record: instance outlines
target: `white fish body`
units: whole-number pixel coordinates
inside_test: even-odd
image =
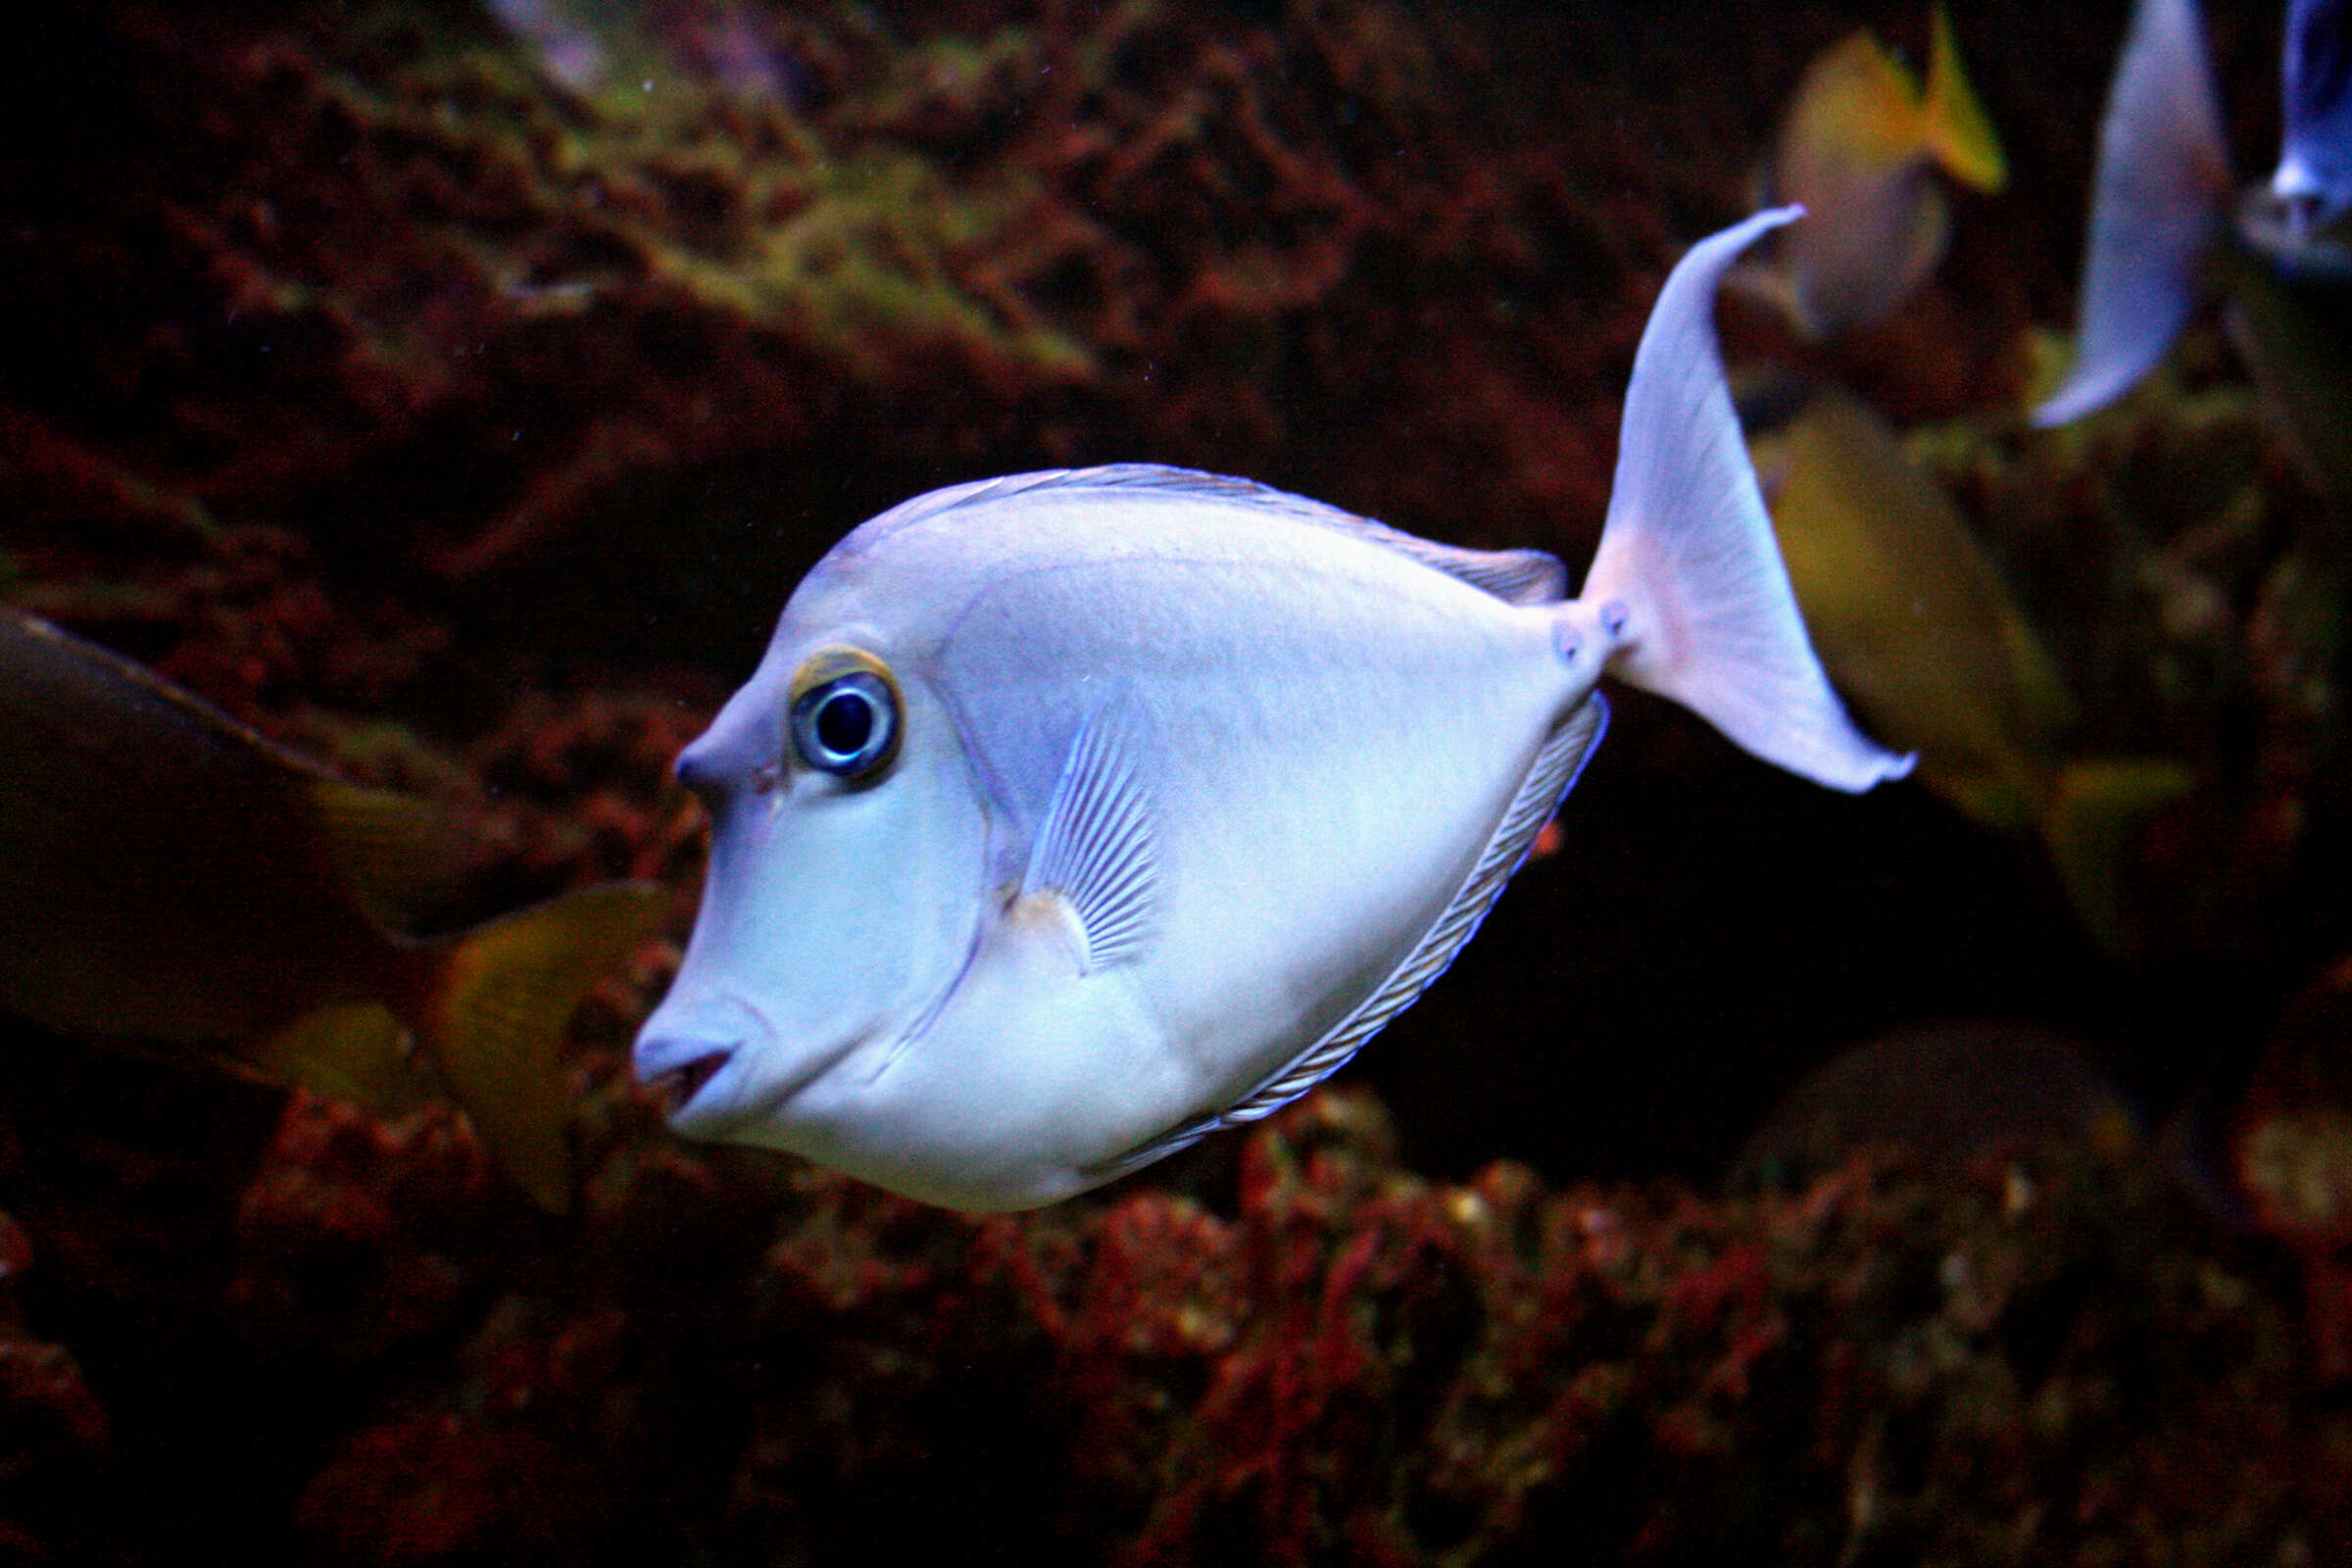
[[[672,1088],[677,1130],[792,1150],[910,1197],[974,1210],[1030,1207],[1113,1178],[1216,1128],[1264,1114],[1334,1069],[1439,972],[1475,928],[1601,735],[1603,667],[1690,703],[1750,749],[1839,788],[1861,789],[1907,766],[1852,729],[1807,647],[1723,386],[1709,316],[1722,268],[1780,214],[1765,214],[1695,248],[1670,280],[1638,360],[1610,521],[1585,596],[1572,602],[1551,557],[1454,551],[1248,482],[1145,466],[1017,476],[921,496],[854,531],[795,591],[760,667],[679,762],[714,816],[708,891],[679,978],[639,1038],[638,1072]]]

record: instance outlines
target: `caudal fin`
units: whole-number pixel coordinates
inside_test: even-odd
[[[1763,212],[1693,246],[1671,272],[1639,347],[1627,396],[1616,474],[1604,530],[1580,601],[1622,629],[1608,668],[1622,679],[1690,707],[1749,753],[1832,788],[1856,792],[1910,771],[1912,759],[1891,753],[1863,735],[1845,713],[1807,639],[1725,382],[1712,318],[1717,283],[1736,258],[1760,235],[1802,215],[1793,207]]]
[[[658,928],[666,909],[666,893],[657,884],[634,882],[597,885],[498,919],[460,938],[447,950],[420,1029],[425,1049],[496,1161],[542,1206],[558,1213],[568,1208],[571,1195],[570,1153],[565,1134],[569,1106],[561,1069],[560,1046],[572,1013],[594,982]]]
[[[2128,390],[2163,357],[2194,304],[2199,270],[2231,179],[2195,0],[2140,0],[2116,72],[2100,131],[2089,236],[2079,308],[2077,364],[2062,388],[2032,413],[2035,425],[2056,427],[2102,408]]]

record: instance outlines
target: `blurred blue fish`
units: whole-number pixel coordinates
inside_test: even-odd
[[[528,48],[540,74],[555,85],[582,99],[608,94],[607,102],[629,102],[682,79],[715,87],[739,100],[803,107],[808,85],[804,70],[772,26],[773,17],[739,0],[671,0],[656,5],[637,0],[483,0],[491,17],[512,38]]]
[[[2201,272],[2216,249],[2236,249],[2282,275],[2339,282],[2352,275],[2352,254],[2322,232],[2352,207],[2352,98],[2344,34],[2346,0],[2289,0],[2281,69],[2284,125],[2281,159],[2271,179],[2240,206],[2233,223],[2225,220],[2233,183],[2196,0],[2139,0],[2118,66],[2101,126],[2088,242],[2079,312],[2077,363],[2063,386],[2033,413],[2035,424],[2061,425],[2106,406],[2135,384],[2163,357],[2197,302]]]
[[[788,1150],[926,1201],[985,1211],[1045,1204],[1134,1170],[1213,1131],[1263,1117],[1335,1070],[1438,975],[1474,932],[1601,737],[1603,671],[1685,703],[1753,754],[1837,789],[1861,790],[1909,766],[1853,728],[1810,649],[1725,388],[1711,318],[1717,282],[1740,249],[1795,213],[1768,212],[1696,245],[1669,277],[1636,357],[1608,519],[1580,598],[1549,555],[1460,551],[1247,481],[1145,465],[1017,475],[920,496],[862,525],[818,564],[791,597],[761,665],[677,763],[714,823],[705,899],[675,985],[639,1035],[636,1071],[667,1094],[678,1132]]]
[[[2301,235],[2328,225],[2352,207],[2352,40],[2346,37],[2347,10],[2345,0],[2289,0],[2282,54],[2282,106],[2284,122],[2282,156],[2270,183],[2270,193],[2282,206],[2292,231]]]

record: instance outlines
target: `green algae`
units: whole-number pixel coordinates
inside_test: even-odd
[[[1021,306],[1018,287],[998,285],[987,261],[1016,244],[1039,192],[1018,166],[995,165],[957,175],[919,149],[822,127],[777,98],[756,99],[684,70],[616,71],[596,92],[575,95],[543,78],[517,51],[414,24],[397,13],[361,36],[360,57],[339,63],[281,49],[271,64],[303,77],[296,89],[325,137],[356,142],[348,200],[380,216],[380,236],[401,241],[373,279],[270,275],[259,301],[283,314],[333,308],[368,327],[385,366],[415,367],[435,346],[429,337],[405,337],[379,324],[398,315],[366,307],[369,285],[460,267],[471,287],[524,318],[576,316],[598,298],[635,290],[662,292],[815,354],[845,373],[882,382],[912,359],[944,355],[1017,380],[1084,379],[1095,367],[1081,344]],[[974,72],[1022,48],[1011,35],[971,58]]]

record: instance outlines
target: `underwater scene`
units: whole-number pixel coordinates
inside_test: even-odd
[[[2352,1563],[2352,34],[2345,0],[1767,0],[1672,8],[1616,0],[246,0],[200,8],[107,0],[0,24],[0,1564],[1825,1564]]]

